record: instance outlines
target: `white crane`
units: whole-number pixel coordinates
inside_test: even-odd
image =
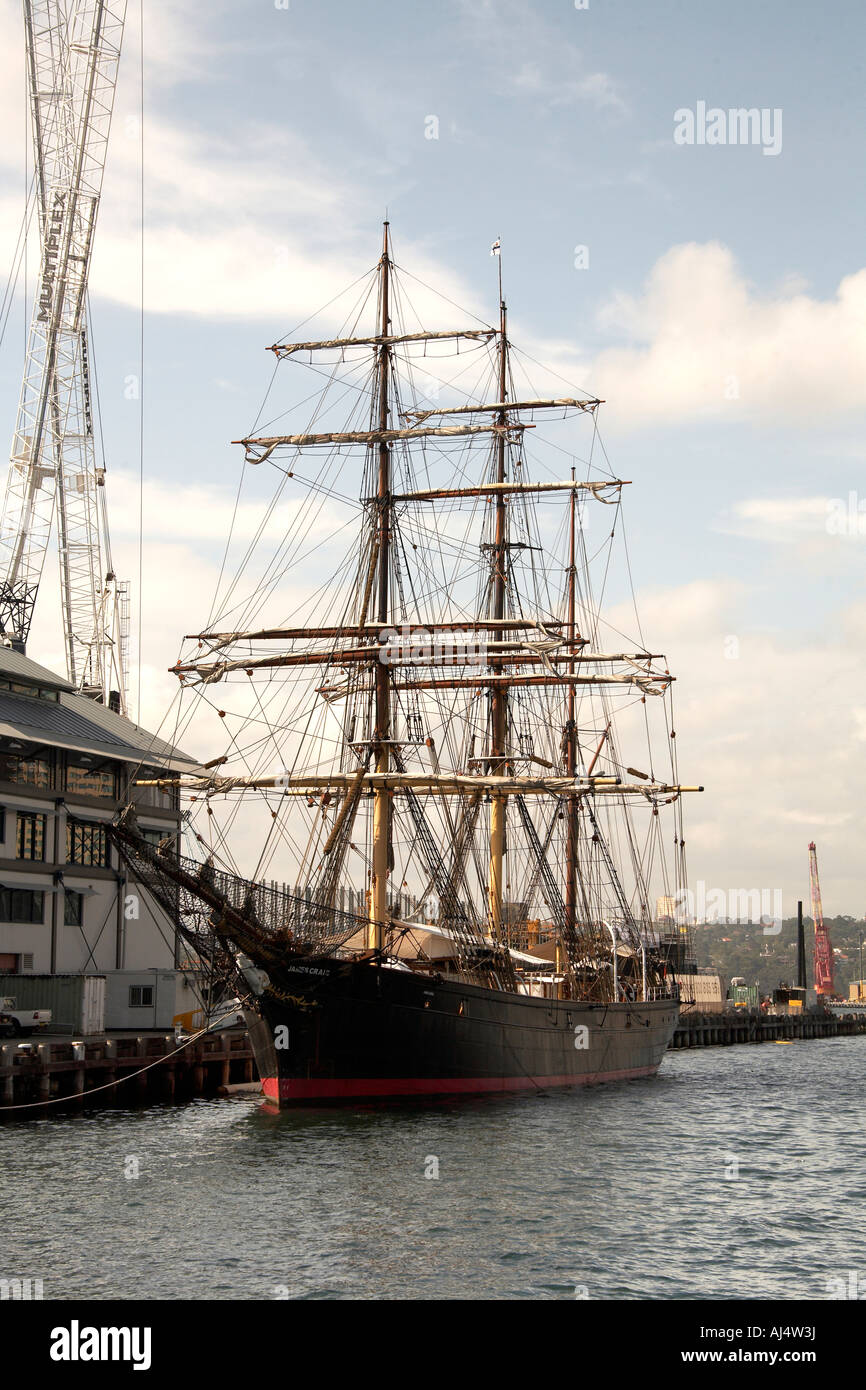
[[[127,0],[23,0],[41,256],[39,281],[34,295],[23,382],[0,529],[0,626],[7,642],[24,650],[56,512],[62,613],[68,677],[77,690],[126,712],[126,585],[118,584],[112,567],[105,502],[104,469],[97,465],[88,349],[87,292],[89,268],[102,185]]]

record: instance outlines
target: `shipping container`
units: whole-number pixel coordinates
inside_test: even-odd
[[[0,978],[0,994],[14,997],[20,1009],[49,1009],[53,1016],[47,1032],[89,1036],[103,1032],[105,1025],[106,975],[60,974],[29,974],[23,975],[3,974]]]
[[[680,1005],[682,1011],[689,1010],[696,1012],[721,1012],[724,1008],[724,984],[722,978],[718,973],[710,971],[705,973],[682,974],[676,973],[674,977],[680,992]]]

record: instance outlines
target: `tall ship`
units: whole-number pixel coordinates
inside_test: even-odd
[[[671,674],[664,657],[624,631],[637,626],[622,520],[623,481],[611,470],[598,435],[599,398],[563,390],[510,340],[499,259],[499,318],[456,329],[432,327],[455,307],[396,264],[387,222],[379,262],[357,283],[340,332],[274,343],[275,379],[258,425],[242,439],[245,475],[274,480],[267,521],[218,595],[207,628],[186,638],[175,671],[179,684],[175,729],[198,717],[211,719],[220,752],[192,776],[162,778],[153,785],[179,799],[185,838],[155,844],[138,831],[131,807],[111,832],[127,864],[177,922],[192,959],[211,983],[240,996],[266,1097],[275,1106],[533,1091],[650,1076],[657,1071],[678,1021],[679,1004],[670,947],[682,958],[684,926],[669,927],[685,886],[684,793],[702,790],[678,780]]]

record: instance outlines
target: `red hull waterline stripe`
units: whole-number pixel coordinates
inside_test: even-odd
[[[519,1091],[540,1087],[567,1087],[630,1079],[654,1074],[659,1069],[656,1065],[615,1071],[592,1073],[579,1076],[569,1075],[527,1077],[457,1078],[361,1078],[313,1079],[265,1077],[262,1084],[265,1096],[272,1100],[290,1101],[374,1097],[411,1096]]]

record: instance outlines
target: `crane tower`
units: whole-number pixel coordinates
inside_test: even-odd
[[[88,277],[102,184],[125,16],[125,0],[24,0],[28,86],[34,156],[35,192],[41,248],[39,279],[34,293],[23,381],[0,528],[0,626],[6,643],[24,651],[50,538],[56,521],[62,614],[68,678],[77,690],[126,712],[126,639],[128,590],[117,581],[112,565],[106,512],[104,467],[97,466],[91,365],[88,346]]]
[[[809,846],[811,901],[815,935],[814,970],[815,989],[818,995],[832,995],[834,988],[834,961],[829,932],[824,922],[817,864],[816,844],[812,841]]]

